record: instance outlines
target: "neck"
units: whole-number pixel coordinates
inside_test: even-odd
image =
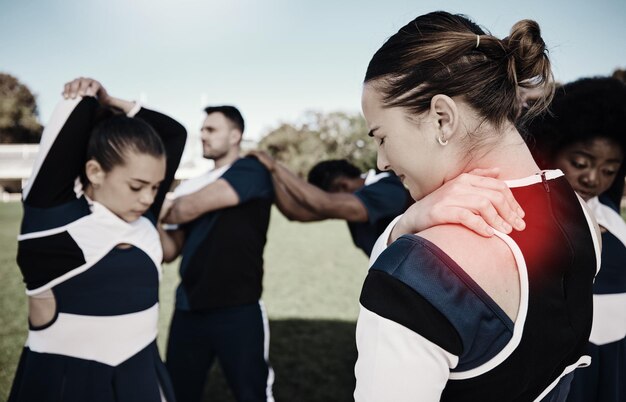
[[[231,149],[226,155],[216,159],[214,159],[214,168],[216,169],[231,164],[239,158],[239,147]]]
[[[509,180],[523,178],[537,173],[541,170],[534,160],[525,142],[515,127],[511,125],[501,133],[499,133],[496,141],[487,142],[485,145],[475,150],[466,165],[462,169],[462,173],[470,172],[475,169],[483,169],[496,167],[500,169],[499,179],[504,180]]]

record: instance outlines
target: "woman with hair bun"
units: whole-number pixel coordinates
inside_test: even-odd
[[[601,267],[593,286],[594,299],[592,328],[587,353],[593,358],[590,367],[577,371],[571,386],[568,402],[617,402],[626,400],[626,226],[620,214],[626,171],[624,160],[626,153],[626,85],[615,78],[598,77],[581,79],[558,88],[551,109],[552,113],[534,121],[529,128],[531,136],[529,143],[541,167],[561,169],[574,189],[587,203],[601,228],[602,236],[602,260]]]
[[[174,402],[174,397],[169,378],[156,346],[158,311],[158,288],[161,275],[162,249],[156,226],[162,204],[180,160],[186,139],[186,130],[175,120],[134,103],[110,96],[97,80],[79,78],[65,85],[63,99],[57,106],[43,134],[33,173],[23,192],[24,213],[18,243],[17,261],[23,275],[29,302],[29,333],[17,370],[9,398],[10,402],[54,401],[73,402]]]
[[[599,235],[594,222],[560,170],[541,171],[517,129],[525,119],[542,113],[553,94],[553,79],[546,49],[537,23],[526,19],[515,24],[508,37],[502,40],[490,35],[464,16],[435,12],[418,17],[399,30],[374,54],[366,72],[362,100],[363,112],[373,138],[378,144],[378,168],[395,172],[418,202],[460,175],[499,167],[499,178],[506,182],[525,214],[526,229],[505,234],[495,230],[495,236],[484,237],[459,225],[443,224],[414,233],[405,217],[391,223],[372,253],[372,263],[362,289],[357,330],[356,401],[563,401],[574,369],[589,363],[589,356],[583,356],[592,321],[592,282],[599,264]],[[522,113],[524,91],[540,88],[543,95]]]

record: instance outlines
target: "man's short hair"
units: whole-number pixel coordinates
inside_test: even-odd
[[[329,191],[332,184],[338,177],[359,178],[362,172],[355,166],[345,159],[341,159],[339,160],[329,160],[320,162],[311,169],[308,174],[308,182],[320,188],[325,191]]]
[[[205,108],[204,110],[207,114],[207,115],[218,112],[223,114],[235,127],[239,129],[242,134],[243,134],[245,126],[243,117],[240,112],[236,107],[228,105],[223,105],[221,106],[210,106]]]

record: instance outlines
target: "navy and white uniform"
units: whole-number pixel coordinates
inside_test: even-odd
[[[263,253],[274,195],[271,177],[266,168],[255,158],[247,157],[236,160],[232,165],[217,169],[181,185],[174,195],[183,195],[197,190],[218,179],[226,180],[238,195],[239,205],[209,212],[179,227],[186,233],[180,268],[181,282],[176,293],[176,307],[170,328],[166,364],[171,376],[178,402],[199,401],[209,369],[217,357],[238,401],[273,401],[272,387],[274,376],[269,360],[269,325],[261,299],[263,272]]]
[[[393,174],[386,172],[378,173],[374,170],[371,170],[366,174],[364,186],[353,193],[362,203],[366,209],[368,214],[368,222],[348,222],[350,233],[355,245],[362,250],[369,256],[376,241],[380,235],[394,218],[403,213],[409,205],[413,202],[408,192],[404,187],[400,180]]]
[[[357,383],[354,396],[357,402],[368,401],[563,401],[566,395],[571,373],[575,368],[589,363],[589,356],[583,356],[591,328],[592,310],[592,282],[599,265],[599,242],[591,219],[559,170],[507,182],[516,199],[526,212],[526,230],[508,235],[496,233],[508,246],[516,259],[520,284],[520,303],[516,321],[511,320],[486,292],[454,261],[436,245],[419,236],[403,235],[384,250],[383,234],[372,255],[373,263],[363,286],[360,300],[361,308],[357,326],[357,345],[359,354],[355,369]]]
[[[618,212],[617,208],[613,209],[599,201],[598,196],[586,201],[599,225],[605,229],[602,234],[602,259],[601,268],[595,280],[593,290],[594,294],[593,323],[587,352],[592,358],[592,364],[583,370],[576,371],[571,387],[567,402],[621,402],[626,400],[626,224]]]
[[[84,169],[86,148],[100,106],[92,96],[59,102],[43,134],[32,177],[23,193],[24,214],[19,238],[17,261],[24,277],[28,295],[34,298],[51,291],[56,302],[56,313],[52,321],[41,327],[30,326],[27,342],[20,360],[9,401],[70,401],[153,402],[174,400],[170,382],[156,346],[158,311],[158,288],[161,275],[162,250],[155,224],[163,200],[179,163],[186,139],[185,129],[170,117],[136,106],[129,114],[148,122],[162,138],[167,154],[167,167],[165,179],[160,186],[153,205],[145,215],[132,223],[125,222],[101,204],[87,199],[77,178]],[[121,244],[129,244],[129,248],[116,248]]]

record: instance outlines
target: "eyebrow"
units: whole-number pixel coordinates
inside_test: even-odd
[[[130,178],[130,180],[138,181],[139,182],[143,184],[150,184],[150,182],[142,179],[134,178]]]
[[[575,154],[577,154],[586,157],[593,160],[594,160],[598,159],[593,155],[583,150],[576,150],[572,152]],[[623,161],[619,159],[609,159],[605,161],[611,163],[620,163]]]
[[[368,135],[369,137],[373,137],[375,132],[376,131],[380,128],[378,127],[374,127],[373,129],[369,131]]]

